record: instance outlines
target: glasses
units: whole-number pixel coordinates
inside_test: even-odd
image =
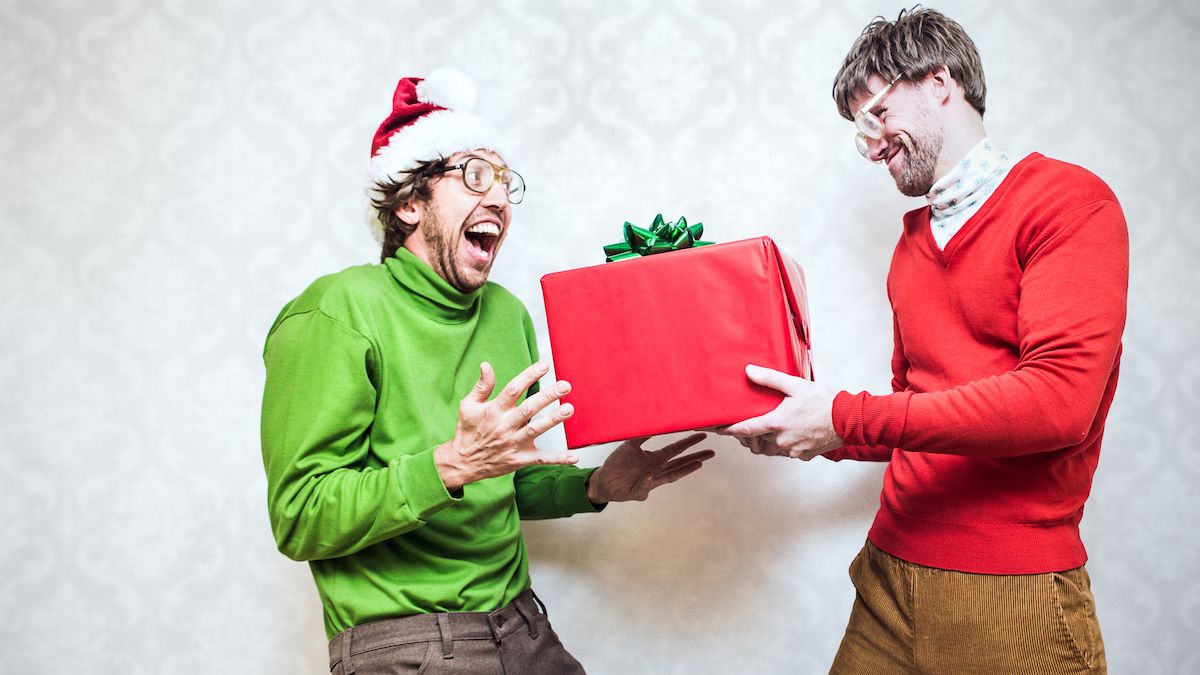
[[[897,76],[863,105],[854,116],[854,122],[858,131],[855,138],[857,150],[865,158],[870,160],[870,151],[867,139],[876,140],[881,139],[883,134],[883,123],[874,113],[870,112],[883,98],[896,82],[900,80],[900,76]]]
[[[480,157],[471,157],[462,163],[431,172],[430,175],[441,174],[456,170],[461,170],[463,183],[472,192],[483,194],[488,192],[497,180],[503,185],[506,191],[507,199],[511,204],[518,204],[522,201],[525,190],[525,184],[522,176],[507,167],[494,164]]]

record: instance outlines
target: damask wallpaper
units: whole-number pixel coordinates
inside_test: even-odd
[[[508,133],[529,188],[493,277],[527,303],[549,355],[538,279],[544,273],[598,263],[623,222],[684,215],[718,242],[769,234],[807,270],[818,378],[836,387],[887,391],[891,333],[884,279],[902,213],[922,203],[899,195],[885,171],[862,160],[830,98],[832,78],[852,40],[874,15],[895,16],[902,4],[879,2],[624,0],[386,2],[222,0],[0,0],[0,531],[0,671],[16,673],[318,673],[327,670],[319,603],[307,569],[277,553],[268,527],[258,433],[264,335],[281,306],[319,275],[378,258],[363,218],[362,188],[369,143],[399,77],[454,64],[476,79],[483,111]],[[1200,673],[1200,458],[1200,310],[1193,266],[1200,253],[1200,134],[1197,130],[1200,11],[1192,1],[950,2],[932,4],[962,23],[980,48],[989,85],[986,127],[996,143],[1018,157],[1034,150],[1087,167],[1109,183],[1123,203],[1132,239],[1131,283],[1121,380],[1083,528],[1112,673]],[[756,457],[724,439],[711,440],[719,455],[705,470],[639,504],[616,504],[601,515],[526,524],[534,583],[566,645],[595,673],[823,673],[829,668],[854,596],[845,570],[864,538],[878,500],[882,467]],[[599,464],[609,448],[585,450],[585,464]],[[558,431],[545,447],[565,447]]]

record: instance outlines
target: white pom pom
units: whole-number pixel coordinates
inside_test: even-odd
[[[449,67],[437,68],[417,85],[417,95],[419,100],[443,107],[454,111],[469,111],[473,106],[476,100],[477,92],[475,85],[466,74],[455,68]]]

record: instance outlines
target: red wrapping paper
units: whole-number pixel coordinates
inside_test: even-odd
[[[556,377],[571,382],[572,390],[563,400],[574,404],[575,414],[563,423],[569,449],[630,438],[726,425],[770,411],[782,401],[781,393],[750,383],[743,368],[750,362],[812,380],[807,303],[803,270],[781,253],[770,237],[759,238],[683,250],[545,275],[541,280]]]

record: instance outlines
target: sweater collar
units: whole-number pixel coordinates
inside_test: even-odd
[[[926,196],[932,211],[932,220],[951,218],[975,209],[989,196],[1002,181],[1011,166],[1010,157],[986,137],[980,141],[945,175],[935,182]]]
[[[418,298],[419,303],[435,318],[442,321],[456,323],[466,321],[473,313],[482,288],[468,293],[464,293],[454,288],[427,264],[404,247],[400,247],[394,256],[387,259],[385,264],[392,276],[402,288]]]

